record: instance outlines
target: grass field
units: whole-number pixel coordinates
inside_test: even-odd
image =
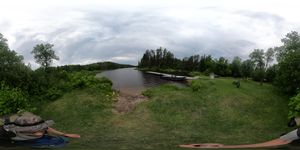
[[[240,144],[260,142],[276,138],[281,134],[290,130],[286,127],[287,117],[287,108],[288,98],[280,94],[271,85],[265,84],[262,86],[255,82],[249,81],[241,81],[241,88],[236,88],[232,83],[234,80],[230,78],[219,78],[214,80],[200,79],[192,82],[190,87],[177,87],[173,85],[165,85],[147,90],[143,94],[149,97],[148,100],[141,103],[133,110],[125,114],[117,114],[112,111],[115,102],[114,93],[109,90],[98,90],[92,89],[76,90],[49,104],[45,105],[40,113],[44,118],[56,120],[55,128],[67,132],[80,134],[82,138],[72,140],[65,149],[173,149],[183,149],[177,147],[178,144],[191,143],[215,142],[229,144]]]

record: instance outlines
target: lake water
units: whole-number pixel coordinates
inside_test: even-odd
[[[154,87],[163,84],[167,83],[171,83],[175,84],[179,86],[185,86],[185,82],[176,82],[163,79],[158,76],[150,74],[147,74],[135,69],[136,68],[121,68],[123,69],[118,69],[106,71],[104,71],[96,75],[97,77],[103,76],[109,78],[113,83],[113,88],[123,93],[134,95],[138,95],[144,90],[150,87]]]

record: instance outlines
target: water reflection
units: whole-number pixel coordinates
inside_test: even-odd
[[[168,83],[173,83],[179,86],[184,86],[184,82],[176,82],[163,79],[162,79],[158,76],[150,74],[146,74],[133,68],[123,68],[121,69],[120,69],[105,71],[101,73],[97,74],[97,76],[104,76],[110,79],[113,83],[113,88],[127,94],[136,95],[140,94],[141,92],[147,88],[157,86],[161,84]]]

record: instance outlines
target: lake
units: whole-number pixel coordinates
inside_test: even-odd
[[[138,95],[144,90],[148,88],[157,86],[163,84],[168,83],[172,83],[179,86],[185,86],[185,82],[179,82],[171,81],[160,78],[160,76],[144,73],[141,71],[137,70],[134,68],[121,68],[123,69],[119,69],[104,71],[96,75],[96,77],[100,77],[103,76],[109,78],[113,83],[113,88],[116,90],[120,91],[120,92],[132,95]]]

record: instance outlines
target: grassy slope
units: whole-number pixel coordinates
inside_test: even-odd
[[[124,115],[113,114],[111,111],[113,102],[107,91],[79,90],[74,91],[66,95],[60,99],[46,106],[41,113],[44,118],[53,118],[56,122],[55,128],[69,132],[73,132],[81,134],[82,138],[78,140],[72,140],[66,149],[71,148],[78,148],[85,149],[90,148],[107,149],[177,149],[176,145],[184,143],[215,142],[230,144],[261,142],[267,140],[278,137],[281,133],[287,131],[286,125],[287,109],[287,98],[278,94],[271,85],[267,85],[261,86],[257,83],[250,81],[241,83],[241,88],[237,89],[232,84],[232,79],[221,78],[214,80],[199,80],[195,83],[202,85],[199,91],[193,91],[190,87],[182,88],[178,88],[170,85],[166,85],[148,90],[145,94],[151,97],[149,100],[140,104],[136,109],[129,113]]]

